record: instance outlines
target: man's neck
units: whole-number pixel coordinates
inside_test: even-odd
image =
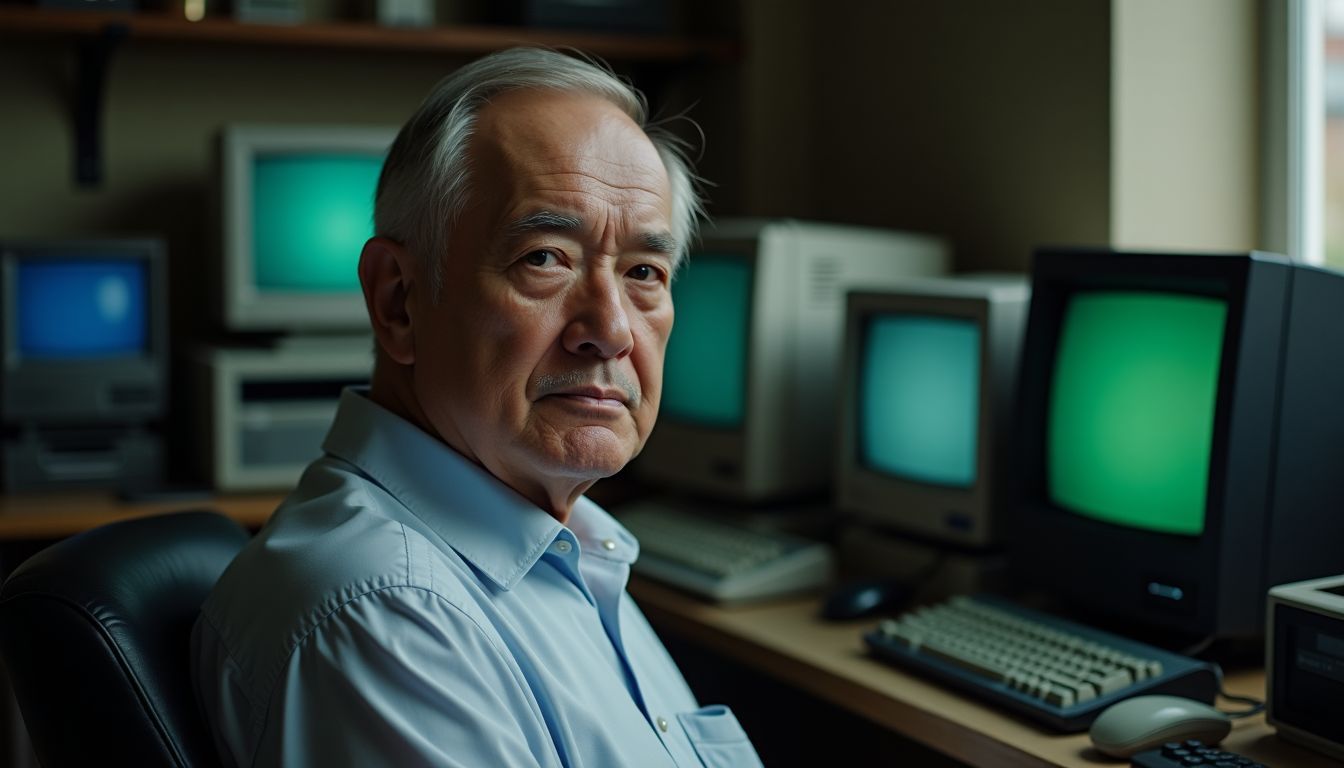
[[[555,518],[562,524],[566,524],[575,503],[597,480],[567,477],[550,478],[545,482],[535,479],[512,477],[494,470],[464,446],[456,445],[437,430],[426,415],[410,385],[409,369],[380,360],[375,366],[369,393],[370,400],[414,425],[468,460],[480,466],[497,479]],[[389,372],[387,368],[402,369]]]

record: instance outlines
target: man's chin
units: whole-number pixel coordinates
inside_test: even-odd
[[[640,443],[605,426],[585,426],[573,428],[568,431],[557,455],[550,456],[548,462],[556,473],[574,477],[596,479],[609,476],[618,472],[634,457]]]

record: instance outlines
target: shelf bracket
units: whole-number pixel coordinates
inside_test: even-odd
[[[102,133],[103,99],[108,65],[117,46],[130,32],[125,24],[108,24],[95,36],[80,39],[76,43],[76,78],[74,100],[75,157],[74,170],[76,183],[83,187],[96,187],[101,184],[103,175]]]

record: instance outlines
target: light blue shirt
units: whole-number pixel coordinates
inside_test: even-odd
[[[441,442],[352,390],[346,390],[320,459],[309,466],[294,492],[224,573],[195,623],[192,653],[197,692],[226,765],[628,766],[758,766],[760,760],[731,712],[725,707],[699,708],[683,677],[624,588],[639,544],[618,522],[590,500],[581,497],[565,526]]]

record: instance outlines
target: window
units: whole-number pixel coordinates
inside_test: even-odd
[[[1324,188],[1323,262],[1337,269],[1344,269],[1344,0],[1325,0],[1321,8],[1323,22],[1320,27],[1324,37],[1322,49],[1324,62],[1323,78],[1323,184]]]

